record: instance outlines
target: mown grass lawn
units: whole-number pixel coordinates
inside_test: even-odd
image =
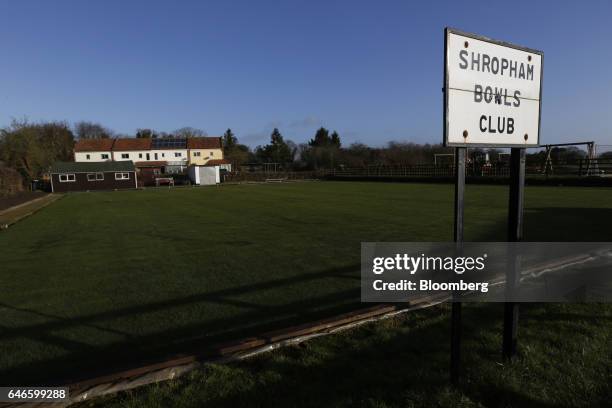
[[[452,185],[314,182],[293,184],[225,186],[220,188],[154,189],[143,191],[71,194],[0,233],[0,288],[0,383],[10,385],[36,384],[49,379],[75,379],[112,368],[196,347],[200,350],[215,343],[352,309],[359,304],[359,250],[361,241],[440,241],[452,239]],[[526,199],[526,238],[530,240],[609,241],[612,237],[612,188],[527,188]],[[507,189],[501,186],[467,186],[466,240],[505,240]]]
[[[81,408],[116,407],[130,408],[203,407],[534,407],[609,407],[612,396],[610,381],[612,374],[612,309],[609,305],[593,304],[522,304],[519,337],[519,357],[511,362],[501,359],[501,341],[503,304],[469,304],[463,309],[463,372],[459,386],[450,386],[448,379],[449,356],[450,308],[448,304],[411,313],[279,350],[238,363],[222,365],[210,364],[181,378],[78,404]]]

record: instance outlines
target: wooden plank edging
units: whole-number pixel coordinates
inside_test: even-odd
[[[208,363],[226,363],[245,359],[283,347],[304,342],[315,338],[341,332],[368,323],[384,319],[404,313],[432,306],[443,302],[448,298],[439,296],[422,299],[415,303],[391,305],[387,304],[377,305],[338,315],[338,316],[287,328],[268,332],[261,335],[219,345],[214,349],[215,353],[177,356],[164,361],[114,373],[67,385],[70,397],[67,401],[47,403],[30,403],[26,402],[5,404],[0,403],[0,407],[13,408],[66,407],[70,405],[97,397],[108,395],[150,384],[174,379],[201,367]]]

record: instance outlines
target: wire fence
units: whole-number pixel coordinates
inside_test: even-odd
[[[298,180],[321,179],[325,174],[324,172],[307,171],[292,172],[269,172],[265,171],[257,172],[237,171],[239,172],[227,172],[223,177],[223,182],[274,182]]]
[[[448,165],[420,164],[422,165],[390,166],[370,166],[362,168],[351,168],[330,170],[328,174],[334,176],[387,177],[453,177],[455,173],[454,165]],[[612,159],[580,159],[571,161],[554,162],[549,166],[545,166],[540,163],[526,163],[526,175],[530,176],[547,177],[561,176],[565,177],[572,176],[578,177],[591,176],[607,176],[612,177]],[[492,163],[466,163],[466,176],[473,177],[509,177],[509,165],[508,161]]]
[[[406,165],[380,165],[350,168],[329,169],[316,171],[256,172],[235,172],[225,174],[224,182],[268,182],[313,179],[318,179],[328,177],[340,177],[379,178],[384,177],[403,178],[450,178],[455,176],[455,166],[451,163],[442,165],[428,164]],[[541,163],[535,162],[526,164],[526,175],[530,177],[540,177],[544,178],[555,177],[612,177],[612,159],[579,159],[571,161],[558,161],[546,166]],[[476,178],[509,177],[509,164],[507,160],[491,163],[466,163],[466,176]]]

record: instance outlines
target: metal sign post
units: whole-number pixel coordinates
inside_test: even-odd
[[[508,242],[517,242],[522,239],[523,229],[523,216],[524,194],[526,149],[522,148],[512,148],[510,162],[510,183],[509,198],[508,221]],[[504,317],[503,340],[502,351],[503,357],[509,359],[516,355],[517,349],[517,338],[519,305],[515,302],[506,302],[504,305]],[[520,275],[520,258],[514,260],[511,272],[507,278],[506,283],[507,287],[512,288],[517,285]]]
[[[459,250],[463,241],[464,198],[465,184],[465,175],[466,153],[467,148],[459,147],[455,149],[455,183],[454,226],[454,240]],[[451,382],[455,385],[458,381],[460,376],[461,358],[461,319],[462,303],[453,301],[452,305],[451,320],[451,363],[450,372]]]

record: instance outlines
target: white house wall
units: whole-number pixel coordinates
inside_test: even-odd
[[[152,150],[135,150],[133,151],[114,151],[113,156],[115,161],[131,161],[135,162],[144,161],[158,161],[163,160],[161,157],[156,160]],[[129,155],[126,159],[121,156],[125,154]],[[147,153],[149,154],[150,158],[147,160]]]
[[[186,149],[174,150],[156,150],[119,151],[114,151],[113,156],[115,161],[132,161],[137,162],[144,161],[142,162],[151,161],[163,161],[172,162],[187,161],[188,156],[188,152]],[[175,157],[175,153],[181,153],[181,157]],[[129,157],[122,157],[125,153]],[[149,154],[149,158],[147,160],[147,154]]]
[[[209,160],[223,158],[223,151],[219,149],[153,149],[150,150],[110,151],[75,152],[75,162],[86,162],[117,161],[130,161],[137,162],[156,161],[179,162],[198,164],[204,164]],[[192,156],[195,151],[200,152],[200,156]],[[102,154],[108,155],[108,159],[102,159]],[[175,157],[175,153],[180,153],[181,157]],[[121,157],[127,153],[127,157]],[[147,154],[149,154],[149,158],[147,160]],[[89,154],[89,159],[86,158]]]
[[[111,161],[113,156],[111,151],[95,151],[93,152],[75,152],[75,162],[96,162]],[[107,159],[102,159],[102,154],[108,155]],[[87,159],[87,155],[91,156]]]

